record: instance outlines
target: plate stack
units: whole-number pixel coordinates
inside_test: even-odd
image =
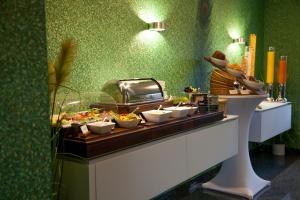
[[[229,95],[229,90],[234,90],[234,82],[236,79],[234,76],[224,71],[218,70],[219,69],[214,69],[211,76],[210,85],[210,90],[211,94],[218,95]]]

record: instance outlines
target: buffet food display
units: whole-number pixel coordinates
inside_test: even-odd
[[[223,112],[219,112],[217,108],[217,97],[207,93],[202,93],[192,88],[191,95],[168,99],[164,99],[163,93],[158,82],[153,79],[127,79],[129,80],[109,81],[103,88],[100,93],[107,95],[105,98],[93,98],[94,102],[90,102],[88,110],[75,112],[64,111],[53,121],[53,126],[61,126],[61,131],[64,136],[64,152],[74,154],[85,157],[98,156],[103,154],[159,139],[166,136],[175,134],[195,128],[223,119]],[[79,100],[71,103],[80,102]]]
[[[73,124],[75,123],[78,124],[84,124],[92,122],[100,121],[104,118],[110,115],[109,113],[105,112],[100,112],[100,110],[95,108],[86,111],[74,112],[64,112],[60,114],[61,115],[55,117],[56,120],[52,122],[54,126],[57,122],[57,120],[60,120],[61,123],[63,128],[65,128],[69,127]]]
[[[178,118],[171,117],[172,111],[168,110],[159,110],[155,109],[141,112],[140,114],[143,118],[143,120],[139,120],[133,119],[128,121],[126,116],[124,120],[120,121],[116,118],[112,119],[112,122],[106,122],[100,121],[86,124],[90,132],[86,134],[80,131],[81,129],[76,129],[72,126],[69,128],[62,129],[64,136],[63,152],[69,155],[73,154],[88,159],[109,154],[113,152],[118,151],[157,140],[177,134],[180,134],[193,129],[199,128],[211,123],[224,119],[223,112],[216,111],[214,112],[200,113],[194,110],[195,108],[189,106],[191,115],[187,114],[182,117]]]
[[[106,111],[102,109],[94,108],[87,111],[73,112],[63,112],[60,116],[56,116],[56,120],[59,120],[62,126],[62,128],[66,129],[71,128],[75,125],[80,126],[87,125],[87,127],[92,133],[101,134],[106,134],[111,133],[114,127],[127,128],[135,128],[139,125],[150,123],[161,123],[180,118],[183,118],[198,114],[198,107],[194,106],[188,106],[185,104],[184,106],[180,106],[160,107],[160,109],[153,109],[141,112],[138,108],[134,112],[126,113],[118,113],[111,111]],[[54,127],[58,121],[53,121],[53,125]]]

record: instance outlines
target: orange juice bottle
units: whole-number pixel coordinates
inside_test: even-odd
[[[281,84],[285,84],[286,82],[286,76],[287,60],[287,56],[280,56],[279,64],[278,69],[278,83]]]
[[[250,34],[250,40],[249,38],[250,44],[249,44],[251,51],[251,71],[250,76],[254,77],[255,71],[255,63],[256,47],[256,35],[254,34]]]
[[[273,47],[269,47],[269,49],[267,53],[267,70],[266,83],[271,84],[273,84],[274,78],[274,71],[275,55],[275,48]]]

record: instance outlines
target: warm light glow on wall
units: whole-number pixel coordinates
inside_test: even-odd
[[[130,45],[131,47],[129,48],[133,49],[134,56],[146,58],[151,60],[154,59],[152,56],[155,56],[155,60],[160,55],[158,52],[169,49],[168,43],[166,41],[162,34],[159,32],[149,30],[145,30],[136,34],[133,38]],[[151,61],[150,67],[153,63]]]
[[[233,63],[239,63],[241,59],[241,55],[244,45],[241,45],[237,43],[232,43],[228,45],[225,51],[225,54],[228,55],[228,59]]]
[[[226,50],[229,51],[230,51],[230,53],[238,52],[240,49],[240,45],[237,43],[233,43],[229,44]]]
[[[228,31],[229,36],[233,39],[240,38],[241,37],[241,33],[240,29],[239,29],[236,27],[232,27],[227,29]]]
[[[161,19],[161,16],[160,18],[154,10],[141,9],[143,10],[138,11],[138,17],[142,20],[147,23],[158,22],[156,21],[161,21],[164,19]]]
[[[162,42],[164,42],[164,38],[163,37],[159,32],[149,30],[145,30],[143,31],[142,31],[135,36],[136,41],[137,41],[148,46],[150,45],[153,46],[159,45]]]
[[[131,1],[131,6],[134,11],[139,18],[143,21],[147,23],[157,22],[159,21],[163,21],[166,19],[168,12],[170,4],[164,1],[159,1],[147,0],[139,1],[141,0],[137,1]]]

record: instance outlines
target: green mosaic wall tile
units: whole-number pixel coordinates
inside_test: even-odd
[[[45,42],[45,24],[44,11],[46,10],[46,21],[49,58],[53,59],[57,53],[61,41],[67,37],[73,37],[78,45],[78,52],[74,66],[74,70],[69,85],[82,92],[90,92],[97,91],[107,80],[137,77],[152,77],[166,81],[167,88],[171,94],[180,95],[183,88],[188,85],[199,86],[207,91],[211,66],[204,62],[202,56],[211,54],[216,48],[225,51],[232,62],[238,61],[243,49],[233,51],[226,49],[232,40],[228,33],[229,29],[235,29],[242,36],[248,37],[249,33],[256,33],[258,37],[258,65],[262,65],[263,33],[263,2],[259,0],[252,1],[242,0],[229,0],[225,1],[207,0],[176,1],[172,0],[106,0],[98,1],[60,0],[54,1],[46,0],[45,10],[43,1],[3,1],[0,8],[1,21],[0,32],[1,47],[0,60],[2,73],[0,73],[1,104],[0,117],[1,132],[0,137],[1,142],[0,151],[0,199],[50,199],[51,191],[51,165],[48,122],[47,65]],[[167,27],[167,31],[159,33],[143,31],[148,28],[146,22],[153,20],[165,20]]]
[[[120,79],[136,77],[152,77],[159,80],[165,80],[169,93],[175,95],[182,95],[184,86],[192,85],[207,90],[211,70],[211,66],[202,59],[204,55],[209,55],[218,49],[225,51],[232,62],[239,62],[243,49],[229,50],[228,46],[232,40],[228,32],[236,32],[247,39],[250,33],[256,33],[258,38],[257,65],[262,65],[263,47],[263,12],[263,2],[259,0],[252,1],[242,0],[229,0],[223,1],[211,0],[192,0],[188,1],[172,0],[104,0],[100,1],[60,0],[56,1],[46,0],[47,35],[49,58],[54,58],[60,43],[65,37],[71,37],[75,39],[78,45],[78,52],[74,66],[74,70],[69,85],[82,92],[86,91],[93,92],[98,91],[105,82],[111,79]],[[167,31],[160,33],[146,31],[147,23],[154,20],[162,20],[166,21]]]
[[[288,55],[287,86],[287,96],[288,100],[292,102],[292,130],[287,134],[285,134],[283,138],[287,141],[289,146],[300,149],[300,114],[300,95],[300,88],[298,84],[300,84],[300,78],[299,80],[300,72],[299,68],[300,62],[299,57],[300,57],[299,53],[300,39],[299,35],[300,31],[300,20],[299,22],[300,14],[300,1],[294,0],[265,0],[265,25],[264,29],[265,35],[265,39],[264,52],[266,52],[269,46],[275,46],[276,50],[276,60],[277,58],[276,67],[280,55]],[[261,71],[265,72],[265,68]]]
[[[47,58],[46,37],[44,5],[43,1],[1,1],[0,12],[0,89],[1,93],[0,102],[0,194],[0,200],[14,200],[18,199],[27,200],[44,200],[51,199],[51,169],[49,119],[49,107],[47,89]]]

